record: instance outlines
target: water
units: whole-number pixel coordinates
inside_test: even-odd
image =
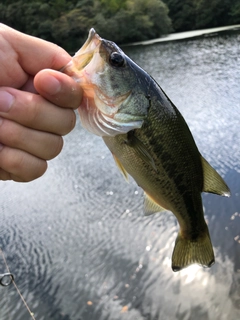
[[[194,136],[200,151],[225,179],[232,191],[231,199],[203,193],[205,215],[208,222],[217,262],[211,269],[204,269],[194,265],[178,273],[173,273],[171,269],[171,256],[178,228],[175,217],[169,212],[159,213],[149,217],[143,217],[142,192],[132,179],[127,185],[117,169],[110,153],[101,139],[86,132],[79,122],[73,132],[66,137],[64,149],[58,158],[50,162],[48,171],[42,178],[27,184],[0,181],[1,194],[0,205],[0,243],[17,284],[28,303],[37,320],[180,320],[235,320],[240,318],[240,115],[240,71],[240,34],[235,34],[139,47],[127,48],[128,54],[154,77],[183,114]],[[5,288],[0,286],[0,320],[31,319],[13,285]],[[0,255],[0,273],[7,271]]]

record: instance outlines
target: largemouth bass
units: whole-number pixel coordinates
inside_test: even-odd
[[[190,131],[182,115],[153,78],[135,63],[114,43],[101,38],[92,28],[87,40],[80,50],[76,53],[72,60],[62,71],[75,79],[81,86],[83,90],[83,101],[78,109],[82,124],[86,129],[95,134],[101,136],[112,153],[118,167],[126,178],[130,174],[145,193],[144,211],[146,215],[165,210],[171,210],[177,218],[180,227],[172,257],[172,268],[175,272],[195,263],[209,268],[214,262],[214,254],[207,225],[204,219],[201,192],[208,192],[226,196],[230,195],[229,188],[220,176],[201,155],[197,147]]]

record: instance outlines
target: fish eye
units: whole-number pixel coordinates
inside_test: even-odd
[[[119,67],[120,67],[124,66],[125,62],[125,60],[122,54],[121,54],[117,52],[112,52],[109,59],[112,66]]]

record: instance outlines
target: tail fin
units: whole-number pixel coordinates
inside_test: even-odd
[[[201,265],[205,267],[209,267],[214,264],[215,260],[214,258],[214,254],[208,230],[207,229],[203,236],[200,237],[195,240],[186,239],[182,236],[180,231],[175,243],[175,246],[172,257],[172,268],[174,272],[179,271],[184,268],[192,264],[196,263]]]

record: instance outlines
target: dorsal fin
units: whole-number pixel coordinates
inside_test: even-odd
[[[203,190],[201,191],[206,192],[213,193],[224,196],[230,196],[230,190],[229,188],[221,177],[217,172],[216,170],[212,168],[210,164],[202,157],[201,156],[202,164],[204,181],[203,182]]]
[[[128,174],[124,167],[118,158],[113,154],[112,154],[116,164],[120,171],[123,175],[126,181],[129,182],[128,178]]]
[[[145,193],[144,194],[144,215],[147,216],[148,216],[155,213],[163,211],[166,211],[166,209],[157,204],[152,198]]]

